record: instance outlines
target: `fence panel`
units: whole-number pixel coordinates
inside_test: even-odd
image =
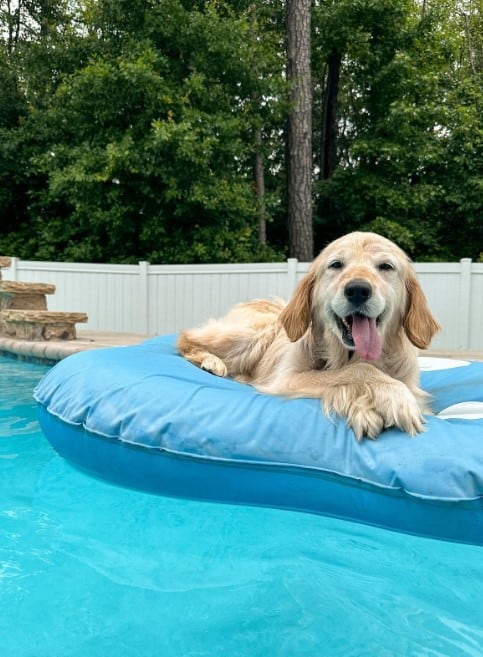
[[[479,264],[473,264],[470,282],[470,318],[468,322],[468,349],[483,350],[483,265]]]
[[[138,332],[147,333],[147,327],[143,322],[142,296],[140,292],[140,265],[115,265],[21,261],[14,259],[13,267],[3,270],[3,278],[19,281],[53,283],[56,287],[56,293],[47,297],[48,308],[55,311],[86,312],[89,319],[88,323],[81,326],[80,330],[84,329],[100,331]]]
[[[235,303],[255,298],[290,297],[297,283],[308,270],[309,265],[290,258],[287,262],[217,265],[151,265],[145,261],[135,265],[86,264],[24,261],[13,258],[11,266],[2,270],[3,278],[11,280],[52,283],[56,286],[56,293],[48,297],[48,306],[50,310],[87,312],[90,321],[79,330],[130,332],[151,335],[176,332],[185,327],[198,325],[208,318],[222,315]],[[431,309],[443,328],[433,342],[433,348],[483,350],[483,265],[464,259],[457,263],[416,263],[415,268]]]
[[[289,292],[287,285],[287,263],[262,263],[250,265],[174,266],[151,266],[149,273],[149,299],[154,300],[149,306],[149,333],[177,332],[184,327],[197,325],[209,318],[223,315],[234,304],[256,298],[269,298],[275,296],[286,298]]]
[[[427,298],[430,309],[442,327],[441,332],[436,335],[432,342],[432,346],[437,349],[452,348],[462,348],[459,343],[460,325],[459,314],[456,310],[460,305],[460,263],[424,263],[415,265],[419,281]]]

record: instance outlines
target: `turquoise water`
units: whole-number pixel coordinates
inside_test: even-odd
[[[198,503],[152,496],[108,485],[76,471],[56,455],[38,430],[31,390],[47,368],[0,357],[0,644],[3,657],[465,657],[481,657],[483,642],[483,549],[409,536],[337,520],[293,512]]]

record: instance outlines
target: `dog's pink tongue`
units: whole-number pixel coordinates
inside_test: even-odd
[[[377,360],[381,355],[382,350],[380,337],[377,331],[375,319],[366,317],[359,315],[353,315],[352,335],[355,345],[356,352],[362,359],[370,361]]]

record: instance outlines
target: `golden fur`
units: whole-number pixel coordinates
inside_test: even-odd
[[[262,392],[279,395],[321,398],[324,410],[345,417],[359,439],[365,436],[374,438],[386,427],[396,426],[411,435],[423,431],[423,413],[428,411],[426,394],[418,386],[417,348],[426,349],[439,326],[431,314],[408,257],[393,242],[373,233],[355,232],[340,238],[328,245],[313,262],[308,273],[300,282],[288,305],[280,300],[251,302],[237,305],[222,319],[212,320],[199,328],[182,331],[177,344],[179,352],[192,363],[219,376],[229,377],[254,386]]]

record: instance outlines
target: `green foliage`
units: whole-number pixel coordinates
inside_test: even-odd
[[[172,1],[156,3],[148,12],[144,3],[86,3],[84,20],[88,19],[91,35],[99,31],[98,39],[85,62],[71,71],[68,65],[53,87],[43,71],[38,80],[46,82],[40,102],[32,102],[19,132],[29,144],[29,168],[43,183],[29,190],[28,229],[36,235],[18,250],[18,242],[9,235],[0,242],[3,250],[17,246],[16,254],[47,259],[133,261],[146,258],[153,262],[216,261],[278,258],[280,254],[257,243],[257,200],[253,192],[251,169],[254,154],[253,133],[279,101],[267,101],[262,109],[251,99],[264,91],[263,67],[255,74],[253,65],[262,48],[252,40],[252,24],[244,15],[238,16],[222,3],[195,3],[188,9],[183,2]],[[268,79],[267,91],[274,83]]]
[[[464,256],[477,257],[483,242],[483,221],[481,187],[482,157],[481,124],[480,120],[482,99],[481,72],[471,71],[464,63],[467,42],[461,13],[455,10],[454,3],[427,3],[425,15],[418,3],[393,1],[377,2],[338,2],[338,15],[351,30],[338,30],[331,24],[330,33],[339,35],[337,45],[345,56],[339,102],[341,133],[339,137],[339,166],[332,178],[317,185],[318,229],[319,240],[326,240],[350,228],[374,229],[396,240],[418,260],[457,259]],[[333,37],[327,41],[327,53],[333,46]],[[340,39],[351,32],[352,39]]]
[[[125,262],[213,262],[280,259],[285,256],[286,238],[285,120],[289,109],[285,77],[283,4],[274,0],[152,0],[88,0],[78,3],[41,1],[20,4],[22,30],[17,33],[8,30],[18,17],[11,3],[0,17],[0,251],[24,258]],[[313,26],[314,128],[314,162],[318,162],[328,57],[340,52],[342,64],[338,97],[337,167],[329,180],[314,180],[316,247],[351,229],[376,230],[392,238],[418,260],[480,258],[483,251],[482,170],[483,22],[481,0],[425,2],[425,8],[415,0],[333,0],[314,3]],[[258,241],[259,206],[252,173],[256,153],[264,156],[266,194],[263,199],[269,245]]]

